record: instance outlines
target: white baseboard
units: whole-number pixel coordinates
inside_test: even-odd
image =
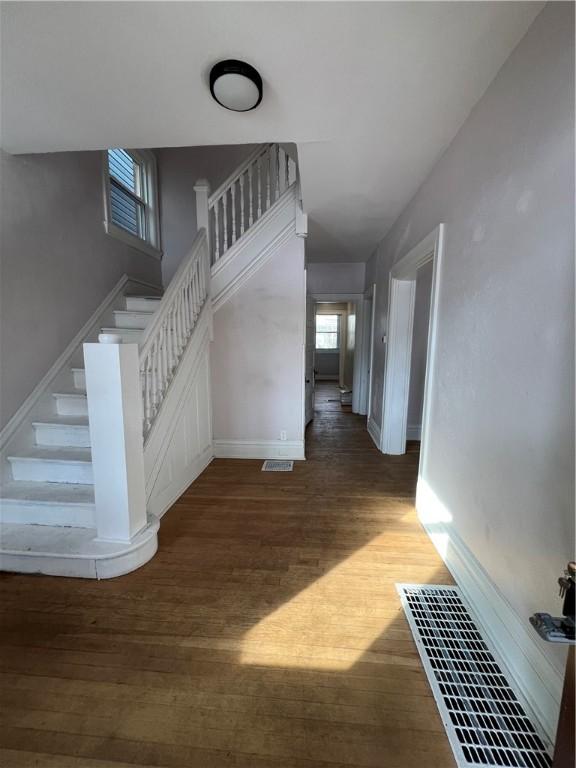
[[[367,428],[370,435],[376,447],[380,450],[381,428],[371,416],[368,420]]]
[[[214,440],[214,457],[219,458],[258,459],[286,459],[305,460],[304,441],[286,441],[274,440],[270,441],[230,440],[220,440]]]
[[[520,618],[449,523],[426,523],[421,519],[422,524],[456,581],[496,655],[506,671],[509,681],[526,709],[552,743],[554,742],[563,684],[562,677],[550,662],[543,647],[547,644],[539,638],[528,622],[528,616]]]
[[[406,432],[406,440],[412,440],[421,441],[421,423],[416,425],[408,425]]]

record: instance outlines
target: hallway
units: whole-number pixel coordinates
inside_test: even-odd
[[[395,582],[451,583],[451,578],[416,518],[413,503],[418,457],[417,444],[403,457],[384,457],[373,446],[362,418],[341,408],[334,385],[318,386],[315,418],[307,431],[307,462],[296,462],[293,473],[261,473],[261,461],[215,460],[161,521],[159,553],[150,563],[128,576],[101,582],[2,574],[0,580],[2,725],[0,763],[8,768],[43,766],[51,768],[122,768],[146,766],[181,768],[340,768],[355,766],[398,768],[449,768],[455,764],[395,590]]]

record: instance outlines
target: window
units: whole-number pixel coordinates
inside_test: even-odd
[[[338,351],[340,346],[340,317],[336,314],[316,314],[316,350],[327,350]]]
[[[152,255],[160,256],[159,249],[156,177],[156,167],[154,155],[150,152],[113,148],[105,152],[105,228],[107,233]]]

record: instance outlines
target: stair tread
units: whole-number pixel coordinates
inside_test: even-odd
[[[87,393],[77,390],[72,390],[70,391],[62,391],[53,393],[53,397],[74,397],[87,399]]]
[[[144,329],[135,328],[127,327],[103,327],[100,332],[105,333],[116,334],[126,332],[142,334],[144,331]]]
[[[142,299],[160,301],[164,297],[155,295],[154,296],[135,294],[124,294],[125,299],[126,298],[137,299]]]
[[[94,485],[31,481],[16,481],[12,480],[3,484],[0,494],[0,500],[5,501],[37,502],[49,504],[94,504]]]
[[[129,315],[145,315],[150,316],[156,313],[154,310],[114,310],[114,314]]]
[[[57,446],[43,446],[31,448],[19,455],[11,456],[7,457],[9,461],[15,460],[36,461],[63,461],[68,462],[73,461],[87,463],[91,463],[91,452],[90,448],[70,446],[63,447]]]

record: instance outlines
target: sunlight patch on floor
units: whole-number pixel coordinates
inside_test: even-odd
[[[404,627],[391,627],[402,613],[394,584],[400,577],[403,564],[398,563],[398,579],[379,577],[378,565],[375,561],[375,548],[371,542],[334,567],[255,625],[242,639],[240,662],[244,664],[305,669],[340,671],[348,670],[360,660],[413,666],[413,660],[374,646],[388,632],[404,632]],[[431,567],[419,566],[419,575],[423,580],[434,579],[437,569],[436,565]],[[343,596],[346,592],[346,612],[342,614]],[[378,557],[386,561],[386,553],[381,551]]]

